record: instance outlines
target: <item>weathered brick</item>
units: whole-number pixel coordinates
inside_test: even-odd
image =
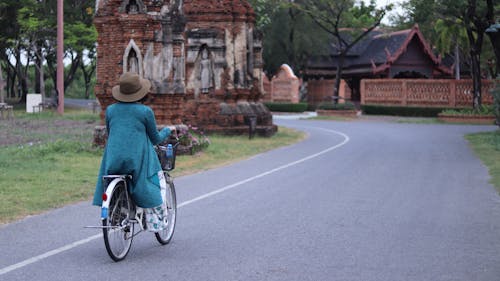
[[[141,71],[145,72],[148,66],[159,66],[150,56],[146,58],[149,46],[152,45],[152,54],[155,58],[165,53],[165,59],[178,68],[183,75],[182,80],[176,81],[176,68],[165,68],[169,65],[163,60],[163,71],[170,73],[157,81],[159,84],[146,103],[152,107],[158,124],[188,124],[213,131],[241,132],[238,128],[245,125],[245,116],[253,115],[258,116],[258,125],[266,135],[277,130],[272,121],[272,116],[268,110],[258,110],[250,104],[258,104],[262,96],[262,81],[257,81],[262,75],[246,80],[254,73],[262,73],[262,67],[250,71],[245,68],[247,56],[236,56],[232,53],[246,53],[248,46],[246,34],[253,30],[255,21],[255,13],[246,0],[203,0],[165,1],[160,6],[152,1],[135,1],[138,6],[138,13],[127,13],[127,5],[129,1],[115,0],[99,1],[94,23],[98,32],[96,95],[102,107],[101,118],[104,118],[105,108],[115,102],[111,95],[111,90],[124,70],[124,56],[127,47],[133,39],[143,61],[148,60],[155,62],[144,65]],[[219,71],[213,73],[217,82],[207,93],[200,93],[196,81],[199,69],[198,56],[188,63],[188,55],[199,54],[204,43],[213,56],[212,63]],[[235,112],[228,115],[221,115],[221,104]],[[195,39],[189,37],[193,30],[202,37]],[[255,48],[254,57],[261,57],[261,48]],[[243,82],[235,83],[235,76],[238,71]],[[175,63],[176,60],[185,62],[181,70]],[[180,11],[174,10],[178,2],[182,3]],[[244,114],[239,108],[243,102]],[[184,86],[175,88],[175,84]]]

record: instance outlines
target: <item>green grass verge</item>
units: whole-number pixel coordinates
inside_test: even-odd
[[[0,153],[0,223],[2,223],[64,205],[68,203],[88,199],[90,187],[95,183],[96,171],[100,161],[101,151],[90,149],[90,142],[88,147],[79,142],[73,141],[56,141],[48,143],[1,148]]]
[[[305,134],[285,127],[280,127],[277,133],[272,138],[258,137],[249,140],[247,136],[233,136],[211,135],[209,138],[211,143],[205,151],[197,155],[191,156],[182,155],[177,157],[176,164],[176,169],[172,172],[173,176],[178,176],[193,173],[228,164],[238,160],[244,159],[259,153],[295,143],[305,138]]]
[[[500,193],[500,130],[497,130],[493,132],[488,132],[472,134],[466,135],[466,138],[469,142],[475,153],[488,168],[491,178],[490,183],[494,185],[498,192]]]
[[[84,200],[90,200],[93,194],[98,171],[102,155],[102,149],[98,149],[91,146],[91,132],[84,132],[85,137],[76,137],[68,138],[68,132],[62,129],[58,131],[51,131],[46,135],[40,133],[33,143],[32,138],[24,135],[30,135],[30,130],[18,132],[22,145],[0,146],[0,223],[6,223],[26,216],[40,213],[48,210]],[[218,136],[210,136],[211,143],[207,150],[194,156],[179,156],[173,173],[174,177],[197,172],[230,163],[272,149],[297,142],[305,137],[303,133],[289,129],[280,127],[278,133],[270,138],[256,137],[250,140],[245,136],[238,137]],[[53,121],[64,117],[57,116],[47,117],[39,116],[35,118],[46,118]],[[83,120],[79,116],[65,116],[64,118]],[[18,120],[21,124],[30,120]]]

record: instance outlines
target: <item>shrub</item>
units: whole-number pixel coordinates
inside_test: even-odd
[[[446,109],[441,112],[448,115],[493,115],[494,111],[493,106],[482,105],[477,109],[470,108],[454,109]]]
[[[267,102],[263,104],[271,111],[278,112],[303,112],[307,110],[307,103],[290,103],[270,102]]]
[[[179,140],[179,144],[189,149],[190,153],[193,154],[199,151],[206,149],[210,144],[209,138],[205,135],[203,131],[194,126],[188,125],[187,129],[183,128],[178,132],[177,136]]]
[[[320,102],[322,103],[318,104],[317,109],[324,110],[355,110],[355,108],[354,104],[350,102],[340,103],[335,104],[332,102]]]
[[[439,113],[446,109],[444,108],[439,108],[411,107],[395,106],[373,105],[362,105],[362,110],[365,114],[372,115],[387,115],[398,116],[421,117],[437,117]]]

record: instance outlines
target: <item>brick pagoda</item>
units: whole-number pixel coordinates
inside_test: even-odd
[[[254,28],[254,11],[246,0],[172,0],[168,1],[150,0],[97,0],[96,5],[95,25],[98,32],[96,96],[102,107],[101,115],[103,119],[106,107],[115,102],[111,95],[111,89],[117,82],[121,74],[127,71],[135,72],[151,81],[153,86],[147,104],[153,108],[158,125],[182,124],[196,126],[208,132],[219,132],[227,134],[239,134],[248,133],[249,117],[257,117],[257,134],[269,136],[275,133],[277,128],[272,122],[272,116],[269,111],[260,101],[263,92],[262,49],[261,35]]]

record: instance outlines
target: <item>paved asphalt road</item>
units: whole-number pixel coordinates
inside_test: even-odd
[[[134,242],[126,261],[115,263],[107,256],[99,231],[82,227],[98,224],[99,210],[86,201],[0,227],[0,280],[204,280],[288,280],[433,281],[445,280],[488,281],[500,280],[500,199],[489,180],[487,170],[473,154],[463,137],[465,133],[496,129],[492,126],[472,126],[405,124],[374,121],[341,122],[293,120],[281,118],[276,120],[278,124],[305,130],[310,136],[301,143],[262,154],[232,165],[176,179],[179,206],[178,223],[173,242],[167,246],[160,246],[151,234],[140,234]]]

